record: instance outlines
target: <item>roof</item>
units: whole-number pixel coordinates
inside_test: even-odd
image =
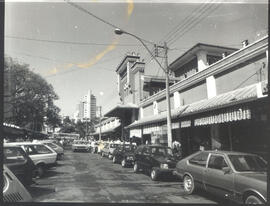
[[[24,145],[42,145],[42,143],[32,142],[8,142],[10,143],[5,143],[6,146],[10,146],[19,145],[17,146]]]
[[[198,113],[211,110],[222,108],[233,105],[246,102],[257,99],[257,84],[253,84],[246,87],[242,88],[222,94],[221,94],[209,99],[203,100],[190,104],[186,110],[181,114],[181,116],[192,115],[190,114]]]
[[[106,130],[101,130],[101,132],[102,134],[107,133],[114,132],[117,128],[121,126],[121,124],[118,125],[113,127]],[[91,134],[92,135],[98,135],[99,133],[99,129],[98,131]]]
[[[194,55],[196,55],[197,52],[201,50],[218,53],[222,54],[222,53],[226,52],[229,54],[239,49],[229,47],[225,47],[221,46],[207,44],[201,43],[199,43],[195,45],[190,49],[188,50],[183,54],[175,60],[169,65],[170,69],[174,70],[178,67],[185,64],[186,63],[191,60]]]
[[[257,84],[253,84],[239,89],[222,94],[216,96],[212,98],[199,101],[188,105],[182,106],[178,108],[171,111],[171,118],[174,119],[181,117],[204,112],[208,111],[212,111],[216,109],[224,108],[229,106],[236,105],[241,103],[248,102],[255,100],[258,98],[257,91]],[[164,112],[157,115],[154,115],[146,117],[134,122],[125,128],[132,128],[140,126],[159,122],[166,121],[167,116],[167,112]]]
[[[255,154],[243,152],[233,151],[217,150],[206,150],[203,152],[209,152],[217,154],[221,154],[232,155],[257,155]]]
[[[127,54],[122,60],[117,67],[116,72],[118,72],[121,68],[121,67],[126,60],[126,59],[130,58],[135,59],[140,59],[140,56],[138,56],[134,54],[135,55],[129,54]]]
[[[140,108],[136,105],[131,103],[127,104],[119,104],[112,108],[111,110],[104,114],[104,116],[111,117],[121,117],[121,114],[126,111],[130,111],[134,109],[138,109]]]
[[[125,128],[132,128],[147,124],[150,124],[159,122],[166,121],[167,117],[167,112],[164,112],[157,115],[154,115],[146,117],[134,122]],[[187,107],[188,106],[184,106],[179,108],[178,108],[171,111],[171,119],[176,118],[183,112],[184,112]]]

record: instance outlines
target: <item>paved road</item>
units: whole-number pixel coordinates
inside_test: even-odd
[[[203,193],[199,193],[194,195],[185,195],[181,186],[182,182],[173,178],[154,182],[147,175],[142,173],[137,174],[133,173],[133,168],[123,168],[118,164],[112,164],[112,161],[95,154],[66,151],[63,161],[58,161],[58,166],[52,168],[47,172],[45,177],[36,180],[36,184],[31,187],[30,191],[35,201],[40,202],[103,202],[107,203],[111,202],[122,203],[209,203],[218,203],[215,198]]]

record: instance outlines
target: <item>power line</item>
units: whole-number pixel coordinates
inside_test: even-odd
[[[199,7],[198,7],[192,11],[190,15],[183,20],[179,25],[175,27],[176,29],[177,30],[173,29],[172,28],[171,32],[167,33],[168,34],[164,36],[170,39],[166,41],[169,42],[176,38],[177,36],[177,32],[179,32],[179,33],[184,31],[182,26],[190,26],[192,22],[196,21],[196,19],[206,13],[207,10],[211,8],[211,4],[209,7],[207,3],[204,3],[204,4]],[[198,15],[196,10],[205,10]],[[152,59],[151,57],[146,61],[150,62]],[[195,13],[195,17],[191,17],[189,16],[193,16],[194,12]],[[185,32],[180,36],[182,36],[187,32]],[[167,35],[171,33],[173,34],[171,35]],[[185,27],[184,29],[186,29]]]
[[[205,8],[205,5],[207,6],[207,4],[205,4],[201,5],[193,10],[190,14],[189,16],[188,16],[179,24],[169,32],[160,40],[160,44],[163,39],[165,42],[166,38],[168,39],[172,37],[178,30],[179,33],[179,29],[180,31],[182,27],[181,27],[184,23],[184,25],[188,23],[189,23],[189,21],[193,18],[197,18],[195,17],[189,17],[194,15],[192,14],[194,14],[196,10],[201,10],[204,6]],[[147,62],[150,62],[153,58],[150,56],[147,60]],[[196,14],[197,16],[197,13]]]
[[[185,34],[192,29],[199,23],[205,19],[210,13],[219,7],[219,3],[218,5],[212,8],[211,7],[215,4],[210,4],[212,5],[208,8],[197,17],[202,17],[198,19],[198,18],[193,20],[192,23],[192,24],[188,24],[186,28],[179,35],[177,35],[170,40],[169,39],[168,44],[172,44],[173,43]],[[196,23],[193,24],[193,22],[194,22]]]
[[[59,72],[59,73],[46,76],[45,77],[45,78],[49,78],[62,75],[73,72],[80,71],[80,69],[79,69],[75,68],[77,69],[67,70],[69,71]],[[96,68],[99,69],[109,71],[114,72],[114,70],[103,68]]]
[[[88,14],[89,15],[108,25],[112,27],[114,29],[118,28],[124,31],[124,30],[117,26],[97,16],[91,12],[83,8],[77,4],[74,3],[68,0],[65,0],[67,3],[81,11]],[[142,39],[144,38],[138,37],[142,40],[149,43],[154,45],[155,43],[148,40]]]
[[[32,41],[42,42],[51,43],[65,44],[80,45],[86,46],[86,45],[103,46],[107,46],[112,44],[110,43],[98,43],[82,42],[67,41],[57,40],[40,39],[34,38],[22,37],[18,36],[14,36],[6,35],[5,38],[9,38],[16,39]],[[117,44],[117,46],[142,46],[139,44]]]

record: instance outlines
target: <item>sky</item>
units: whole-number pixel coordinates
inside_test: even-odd
[[[241,42],[247,39],[251,43],[265,35],[268,30],[268,1],[264,0],[254,1],[244,0],[236,2],[232,0],[222,1],[218,0],[176,1],[163,0],[155,1],[130,0],[106,1],[102,0],[82,1],[71,1],[85,10],[80,10],[65,1],[52,2],[48,1],[15,1],[9,0],[5,5],[5,55],[13,58],[20,62],[29,64],[32,71],[39,74],[52,84],[59,97],[55,104],[60,107],[62,115],[72,117],[80,100],[90,89],[97,99],[97,103],[105,113],[120,102],[117,92],[117,81],[116,68],[127,53],[134,52],[139,54],[146,64],[145,74],[164,76],[163,72],[150,56],[140,42],[133,37],[126,35],[117,36],[114,32],[116,26],[145,40],[146,45],[152,50],[153,43],[162,44],[166,41],[169,47],[168,58],[170,63],[197,43],[204,43],[237,48],[241,48]],[[162,59],[158,60],[163,64]]]

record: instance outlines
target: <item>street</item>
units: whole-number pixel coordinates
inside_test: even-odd
[[[58,165],[48,170],[43,178],[35,180],[36,184],[32,185],[29,190],[35,202],[78,202],[131,203],[212,203],[219,203],[217,199],[201,192],[196,193],[193,195],[185,195],[181,186],[182,182],[176,178],[164,179],[164,177],[161,181],[153,182],[148,175],[142,173],[136,174],[133,172],[133,168],[123,168],[118,164],[113,164],[111,160],[104,158],[97,154],[92,154],[85,152],[73,152],[69,150],[65,152],[63,160],[58,161]]]

